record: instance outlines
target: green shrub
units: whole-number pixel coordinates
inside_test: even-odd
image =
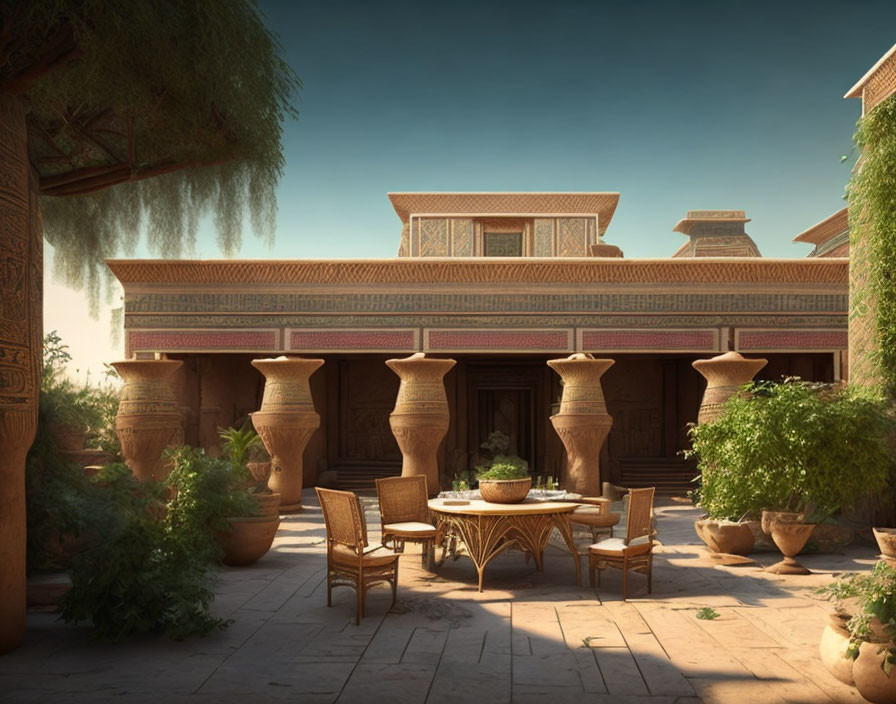
[[[54,330],[45,336],[43,343],[43,364],[39,402],[39,423],[45,426],[60,425],[70,426],[74,430],[87,433],[87,444],[117,455],[121,451],[114,425],[119,403],[119,389],[115,381],[117,374],[113,368],[106,366],[104,385],[85,384],[80,387],[65,376],[66,365],[72,360],[67,347]]]
[[[883,490],[894,475],[893,418],[883,400],[869,391],[786,379],[783,383],[757,382],[744,387],[749,395],[731,397],[724,413],[718,420],[689,428],[692,450],[685,455],[697,457],[701,483],[697,494],[699,504],[712,518],[737,520],[745,516],[757,517],[763,508],[808,513],[810,520],[818,521],[855,506],[862,498]]]
[[[159,632],[178,639],[207,632],[228,625],[209,613],[215,578],[214,567],[222,552],[215,533],[228,529],[227,517],[252,515],[256,506],[249,495],[237,487],[249,476],[244,467],[241,472],[229,462],[208,457],[201,449],[181,447],[166,453],[174,467],[165,483],[138,481],[124,464],[109,465],[93,480],[102,490],[98,505],[97,541],[73,560],[72,587],[64,602],[62,618],[68,622],[91,621],[97,637],[119,640],[140,632]]]

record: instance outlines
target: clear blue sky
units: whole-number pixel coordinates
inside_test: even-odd
[[[620,191],[620,205],[605,238],[635,257],[669,256],[685,239],[670,230],[688,209],[745,209],[753,221],[746,227],[766,256],[805,256],[810,248],[790,243],[796,234],[844,206],[841,195],[853,160],[841,165],[840,156],[849,152],[860,101],[842,99],[843,94],[896,40],[896,2],[449,2],[293,2],[261,0],[267,23],[280,35],[288,60],[304,81],[298,120],[285,125],[286,172],[280,186],[277,245],[269,251],[247,235],[241,256],[280,257],[389,257],[397,251],[400,226],[385,193],[406,190],[525,190]],[[217,256],[210,234],[200,244],[199,255]]]
[[[861,101],[841,97],[896,41],[896,1],[606,2],[405,2],[260,0],[266,21],[280,36],[287,59],[303,80],[299,119],[284,125],[286,169],[278,190],[279,212],[275,246],[269,250],[247,232],[240,256],[264,258],[392,257],[397,251],[401,226],[385,194],[390,191],[619,191],[622,197],[605,239],[634,257],[670,256],[685,239],[671,228],[690,209],[744,209],[753,221],[746,226],[765,256],[802,257],[811,248],[790,242],[800,232],[843,207],[842,193],[854,158],[841,165],[839,156],[850,152]],[[45,312],[47,330],[59,329],[83,367],[121,356],[107,345],[106,324],[71,315],[74,294],[50,284]],[[196,257],[219,258],[213,230],[207,223],[201,230]],[[137,256],[159,256],[140,246]]]

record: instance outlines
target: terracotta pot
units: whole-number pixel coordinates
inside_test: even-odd
[[[450,419],[448,404],[444,386],[444,376],[456,364],[455,360],[427,358],[422,352],[403,359],[393,359],[386,361],[386,365],[401,378],[395,407],[390,416],[390,426],[402,453],[402,476],[426,475],[428,491],[433,495],[439,492],[441,486],[437,456],[438,448],[448,430]]]
[[[873,533],[879,547],[882,555],[891,558],[896,558],[896,528],[874,527]]]
[[[754,377],[768,362],[764,359],[748,359],[733,351],[705,360],[698,360],[692,363],[693,368],[706,378],[707,384],[698,414],[698,423],[710,422],[722,415],[724,404],[745,384],[750,382]]]
[[[830,673],[837,679],[845,684],[853,686],[854,682],[852,673],[854,660],[844,656],[851,640],[845,624],[849,617],[842,614],[832,613],[822,635],[819,645],[819,650],[821,661]]]
[[[512,504],[521,502],[526,499],[531,488],[531,477],[520,479],[498,480],[493,479],[489,480],[479,480],[479,490],[483,500],[493,503]]]
[[[753,533],[747,524],[706,518],[695,522],[695,529],[698,535],[707,545],[712,550],[719,553],[742,555],[748,555],[753,551],[754,545]]]
[[[551,421],[566,450],[567,463],[561,478],[562,483],[569,491],[586,495],[597,495],[601,488],[599,460],[600,451],[612,426],[612,418],[607,411],[600,381],[601,377],[615,362],[610,359],[594,359],[591,355],[578,353],[564,359],[551,360],[546,363],[559,374],[564,382],[559,412],[551,417]]]
[[[260,410],[250,415],[253,423],[271,457],[271,472],[268,484],[272,491],[281,493],[281,513],[293,513],[302,511],[301,496],[303,481],[303,453],[311,436],[320,424],[320,418],[314,408],[309,383],[310,375],[324,364],[324,360],[280,357],[275,359],[258,359],[250,363],[266,377],[264,393]]]
[[[870,702],[877,704],[896,704],[896,665],[891,669],[888,677],[882,669],[883,660],[888,656],[888,650],[892,643],[884,643],[864,642],[860,644],[859,654],[853,664],[852,673],[856,688],[861,695]]]
[[[766,571],[778,574],[810,574],[810,571],[798,563],[794,558],[804,547],[815,527],[815,524],[772,522],[770,525],[772,538],[785,557],[782,561],[772,566],[766,568]]]
[[[763,510],[761,514],[761,519],[760,524],[764,534],[771,535],[771,524],[777,522],[784,523],[803,523],[806,516],[802,513],[785,512],[779,511]]]
[[[235,517],[227,520],[232,528],[228,531],[223,531],[218,534],[218,539],[225,553],[222,562],[227,565],[236,566],[244,566],[252,564],[265,555],[269,550],[272,544],[280,523],[280,516]]]
[[[267,482],[270,477],[272,469],[272,465],[271,461],[265,461],[261,462],[247,462],[246,465],[253,479],[256,483]]]
[[[65,452],[76,453],[83,450],[86,435],[85,431],[71,425],[60,423],[52,423],[49,428],[49,432],[56,444],[57,448],[60,452]]]
[[[121,444],[121,457],[140,480],[163,480],[171,469],[161,463],[161,453],[181,432],[182,421],[176,400],[168,379],[183,364],[180,360],[130,360],[115,362],[111,365],[118,371],[124,383],[121,391],[119,408],[115,423],[116,431]]]
[[[253,494],[257,507],[257,516],[279,516],[279,510],[282,496],[278,493],[272,492],[266,493]]]

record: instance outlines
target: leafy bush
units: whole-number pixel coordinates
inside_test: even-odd
[[[256,515],[256,504],[252,497],[241,488],[253,479],[244,465],[236,465],[228,461],[209,457],[202,449],[186,446],[167,450],[165,457],[174,463],[166,482],[174,494],[167,507],[167,521],[172,530],[176,530],[184,535],[196,545],[196,549],[215,559],[220,558],[220,549],[215,538],[215,532],[229,529],[227,519],[231,517]]]
[[[729,400],[724,414],[718,420],[689,428],[693,448],[685,455],[697,457],[701,484],[697,493],[699,505],[713,518],[737,520],[745,516],[757,516],[764,508],[808,513],[815,522],[853,507],[864,497],[883,490],[895,469],[893,446],[894,420],[883,400],[867,390],[803,382],[789,378],[782,383],[758,382],[745,386],[746,396],[736,395]]]
[[[497,455],[488,466],[482,466],[477,468],[477,480],[494,480],[521,479],[529,476],[528,467],[528,463],[524,460],[515,456]]]
[[[142,632],[161,632],[179,640],[193,634],[204,634],[226,624],[208,613],[214,595],[212,590],[213,574],[208,552],[197,551],[196,535],[188,531],[174,531],[169,520],[159,518],[165,511],[165,487],[155,482],[139,482],[124,464],[108,465],[95,479],[104,488],[105,518],[100,539],[73,560],[72,586],[64,600],[62,618],[67,622],[91,621],[96,637],[117,640]]]
[[[103,424],[103,416],[88,385],[80,388],[65,376],[65,368],[71,357],[68,351],[68,346],[63,344],[55,330],[44,336],[43,364],[39,402],[40,420],[45,423],[69,426],[76,430],[86,432],[91,428],[97,428]]]
[[[214,565],[222,553],[215,534],[228,528],[227,517],[251,515],[256,507],[250,496],[237,486],[247,478],[229,462],[208,457],[201,449],[182,447],[168,452],[167,457],[174,465],[165,484],[138,481],[124,464],[108,465],[94,480],[103,490],[97,512],[102,519],[96,533],[103,537],[73,560],[72,587],[64,602],[62,618],[68,622],[92,621],[95,635],[117,641],[140,632],[159,632],[178,639],[225,627],[228,622],[210,615],[209,609],[214,596]]]
[[[98,530],[104,519],[101,488],[91,483],[81,467],[63,460],[46,425],[39,423],[36,437],[26,460],[26,561],[28,573],[67,568],[74,541],[81,541]]]

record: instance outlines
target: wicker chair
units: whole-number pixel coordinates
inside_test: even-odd
[[[652,560],[653,538],[651,530],[651,518],[655,488],[631,489],[628,494],[627,521],[627,538],[608,538],[589,546],[590,587],[595,587],[595,568],[598,572],[598,585],[600,578],[600,571],[608,567],[620,568],[623,572],[623,600],[627,599],[627,575],[629,570],[645,573],[647,577],[647,591],[650,595],[652,588]]]
[[[332,606],[332,588],[336,586],[349,586],[355,589],[357,596],[357,608],[356,625],[365,614],[365,602],[366,592],[370,587],[380,583],[391,584],[393,606],[396,598],[399,556],[379,545],[369,546],[365,519],[358,496],[351,492],[316,488],[326,525],[327,541],[327,606]]]
[[[431,568],[434,560],[434,551],[438,531],[432,520],[427,504],[428,493],[425,475],[403,477],[393,477],[376,479],[376,486],[380,509],[382,526],[382,544],[391,547],[396,553],[403,553],[406,542],[422,543],[422,563],[425,568]]]
[[[586,526],[591,530],[593,542],[598,542],[598,535],[602,532],[609,531],[609,537],[613,538],[613,530],[620,520],[620,515],[609,511],[611,501],[600,497],[583,497],[582,501],[589,505],[579,507],[568,516],[569,522]]]

